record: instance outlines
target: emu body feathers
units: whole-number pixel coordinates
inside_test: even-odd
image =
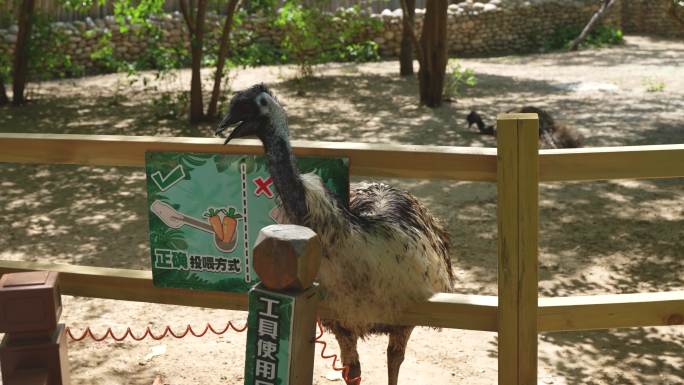
[[[324,325],[335,334],[340,346],[343,364],[349,368],[347,383],[351,385],[361,372],[356,345],[358,339],[373,333],[389,333],[388,358],[388,385],[396,385],[406,346],[413,327],[378,324],[373,320],[389,318],[416,302],[427,299],[435,292],[451,292],[453,281],[447,234],[441,226],[415,198],[408,193],[380,183],[363,183],[350,186],[349,208],[329,191],[318,176],[313,174],[300,175],[295,164],[289,141],[286,114],[271,92],[264,85],[256,85],[235,95],[231,101],[228,115],[223,120],[217,134],[234,124],[238,124],[225,141],[246,136],[257,136],[263,143],[268,165],[287,222],[309,227],[320,236],[323,249],[323,255],[318,280],[334,313],[333,319],[323,321]]]

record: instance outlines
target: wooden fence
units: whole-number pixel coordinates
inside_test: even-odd
[[[538,121],[535,114],[505,114],[498,118],[498,148],[482,148],[363,144],[295,141],[293,145],[296,155],[349,156],[352,175],[415,178],[434,178],[463,181],[485,181],[498,183],[498,296],[469,295],[440,293],[398,315],[397,323],[498,332],[499,383],[523,385],[537,384],[537,335],[541,332],[684,324],[684,291],[630,294],[538,298],[538,186],[540,182],[579,181],[621,179],[669,178],[684,177],[684,144],[670,145],[547,150],[537,150]],[[35,164],[66,164],[143,167],[145,151],[210,152],[236,154],[261,154],[263,149],[258,141],[244,140],[224,147],[219,139],[30,134],[0,134],[0,162]],[[236,310],[246,310],[247,294],[208,292],[153,287],[150,271],[146,271],[32,262],[0,261],[0,273],[45,270],[61,272],[61,292],[68,295]],[[320,308],[320,315],[325,318],[330,313],[324,301]]]

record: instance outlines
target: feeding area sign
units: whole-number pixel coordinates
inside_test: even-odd
[[[276,205],[276,191],[263,156],[202,153],[146,152],[147,191],[149,212],[149,230],[152,272],[155,286],[236,292],[246,292],[260,280],[252,269],[251,254],[259,229],[278,222],[283,217]],[[300,157],[297,162],[301,173],[316,172],[329,189],[344,201],[348,202],[349,171],[347,158]]]

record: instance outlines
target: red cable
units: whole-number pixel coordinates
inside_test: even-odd
[[[211,324],[207,323],[203,331],[200,333],[195,332],[191,325],[187,325],[185,331],[178,335],[167,325],[164,330],[160,335],[154,335],[149,325],[141,336],[135,336],[129,326],[123,335],[117,337],[109,326],[104,335],[97,337],[88,326],[79,337],[74,336],[70,327],[66,327],[66,332],[71,339],[76,342],[81,341],[88,337],[97,342],[103,341],[109,337],[119,343],[129,337],[136,341],[140,341],[150,336],[153,340],[160,340],[164,338],[169,334],[175,338],[179,339],[183,338],[189,333],[196,337],[203,337],[209,330],[216,335],[221,335],[232,329],[237,332],[244,332],[247,328],[247,323],[242,327],[236,327],[233,323],[229,321],[224,329],[220,331],[215,330]],[[323,327],[319,319],[316,320],[319,332],[315,339],[315,343],[322,345],[320,356],[324,359],[333,359],[332,368],[337,371],[342,371],[343,380],[348,384],[361,385],[361,376],[349,379],[349,366],[337,367],[338,356],[336,354],[326,355],[325,352],[327,347],[327,343],[321,340],[324,333]]]
[[[333,359],[332,368],[337,371],[342,371],[342,375],[344,380],[347,384],[360,385],[361,383],[361,376],[349,379],[349,366],[344,366],[340,368],[336,367],[336,365],[338,358],[337,354],[325,355],[325,351],[327,347],[327,343],[320,340],[324,334],[323,327],[319,318],[316,322],[319,329],[319,333],[315,339],[315,343],[323,345],[320,354],[323,359]]]
[[[203,337],[209,330],[216,335],[221,335],[232,329],[237,332],[244,332],[247,328],[246,324],[242,327],[236,327],[232,322],[228,322],[225,328],[220,331],[215,330],[211,324],[207,323],[204,329],[201,333],[198,333],[188,324],[184,332],[177,334],[167,325],[161,335],[154,335],[149,325],[141,336],[134,335],[130,327],[128,327],[123,335],[117,337],[109,326],[104,335],[98,337],[94,335],[90,327],[86,327],[86,328],[79,338],[74,335],[69,327],[66,328],[66,332],[72,340],[77,342],[89,337],[95,341],[100,342],[108,338],[108,337],[118,342],[122,341],[129,337],[136,341],[140,341],[148,337],[150,337],[155,340],[160,340],[164,338],[169,334],[175,338],[179,339],[183,338],[189,333],[196,337]]]

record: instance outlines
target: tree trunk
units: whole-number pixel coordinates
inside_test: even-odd
[[[213,88],[207,112],[207,118],[215,118],[217,114],[217,107],[221,89],[221,84],[225,62],[228,52],[228,47],[230,34],[233,24],[234,14],[239,4],[239,0],[230,0],[228,3],[226,16],[220,40]]]
[[[14,52],[13,75],[13,104],[18,105],[25,103],[24,92],[28,76],[28,55],[33,13],[35,4],[34,0],[23,0],[19,11],[18,20],[18,30],[16,43]]]
[[[414,74],[413,63],[413,47],[415,15],[415,0],[401,0],[406,4],[401,8],[404,10],[402,18],[402,36],[400,52],[400,76],[410,76]]]
[[[7,105],[9,102],[4,83],[4,79],[0,75],[0,106]]]
[[[420,103],[432,108],[441,106],[443,87],[447,62],[447,44],[446,40],[447,14],[447,8],[448,4],[447,0],[433,0],[427,2],[422,33],[420,41],[423,59],[419,71]]]
[[[604,0],[601,6],[593,16],[580,34],[576,39],[572,41],[568,49],[570,51],[574,51],[578,49],[580,43],[584,41],[589,33],[595,26],[600,20],[608,9],[615,3],[615,0]]]
[[[201,68],[203,53],[203,43],[207,0],[198,0],[196,14],[193,18],[194,2],[189,0],[189,7],[184,0],[180,0],[180,8],[187,25],[190,42],[191,58],[191,76],[190,99],[190,123],[197,123],[205,120],[203,104],[202,89]]]

